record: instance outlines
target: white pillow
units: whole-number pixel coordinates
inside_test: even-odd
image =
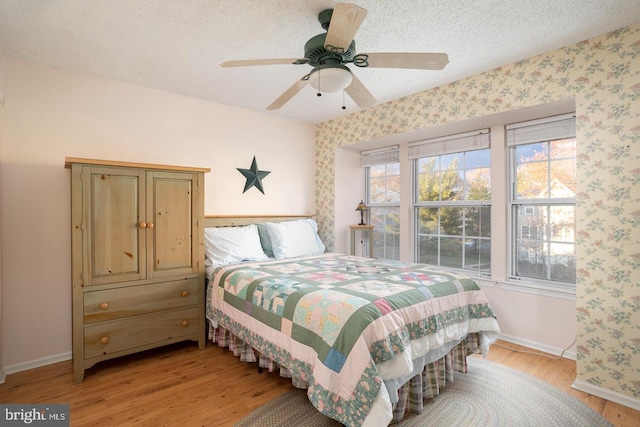
[[[324,252],[326,247],[322,242],[317,233],[317,223],[312,219],[301,219],[303,220],[286,221],[275,223],[265,223],[271,242],[273,252],[275,259],[281,259],[320,253]]]
[[[213,266],[246,261],[263,261],[268,259],[263,250],[261,245],[257,227],[254,223],[248,226],[226,227],[206,227],[204,232],[205,236],[205,252],[207,259],[207,264]]]

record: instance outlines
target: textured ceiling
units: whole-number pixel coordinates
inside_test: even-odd
[[[262,111],[297,80],[310,71],[309,65],[276,65],[256,67],[220,68],[222,61],[241,59],[304,57],[304,42],[322,31],[316,15],[324,9],[333,7],[335,1],[269,0],[41,0],[0,0],[0,54],[7,56],[240,107]],[[441,71],[374,69],[358,68],[353,71],[380,103],[451,82],[624,27],[640,20],[640,0],[471,0],[391,1],[358,0],[356,4],[368,10],[368,14],[355,37],[357,52],[446,52],[450,63]],[[282,108],[268,113],[316,123],[358,111],[358,107],[346,96],[346,110],[342,110],[343,93],[329,94],[319,97],[308,85]]]

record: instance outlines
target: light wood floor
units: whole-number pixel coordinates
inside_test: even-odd
[[[67,361],[7,376],[5,384],[0,385],[0,402],[29,404],[44,403],[70,403],[70,426],[177,426],[181,427],[202,426],[230,426],[252,410],[292,388],[290,381],[268,372],[258,374],[256,364],[242,363],[227,350],[208,343],[206,350],[198,350],[196,345],[189,342],[154,350],[101,363],[87,371],[84,382],[78,385],[73,384],[72,363]],[[555,360],[540,356],[516,352],[494,345],[489,352],[488,359],[542,379],[579,399],[609,420],[614,426],[640,426],[640,412],[572,389],[571,385],[575,377],[575,362],[567,359]],[[509,343],[498,343],[518,349],[529,350]]]

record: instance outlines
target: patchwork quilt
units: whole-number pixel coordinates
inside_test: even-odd
[[[207,289],[207,316],[213,325],[223,327],[253,346],[256,350],[286,367],[309,384],[308,397],[319,411],[345,425],[388,424],[397,395],[388,384],[401,384],[421,371],[425,364],[436,360],[471,333],[479,333],[481,346],[485,348],[496,340],[499,330],[498,324],[484,294],[474,280],[425,265],[328,253],[285,260],[235,264],[219,267],[212,273]]]

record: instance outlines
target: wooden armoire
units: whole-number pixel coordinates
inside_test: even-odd
[[[200,348],[205,348],[204,259],[204,174],[210,169],[75,158],[66,158],[65,167],[71,170],[72,305],[74,382],[83,382],[85,370],[104,360],[185,340],[197,341]]]

